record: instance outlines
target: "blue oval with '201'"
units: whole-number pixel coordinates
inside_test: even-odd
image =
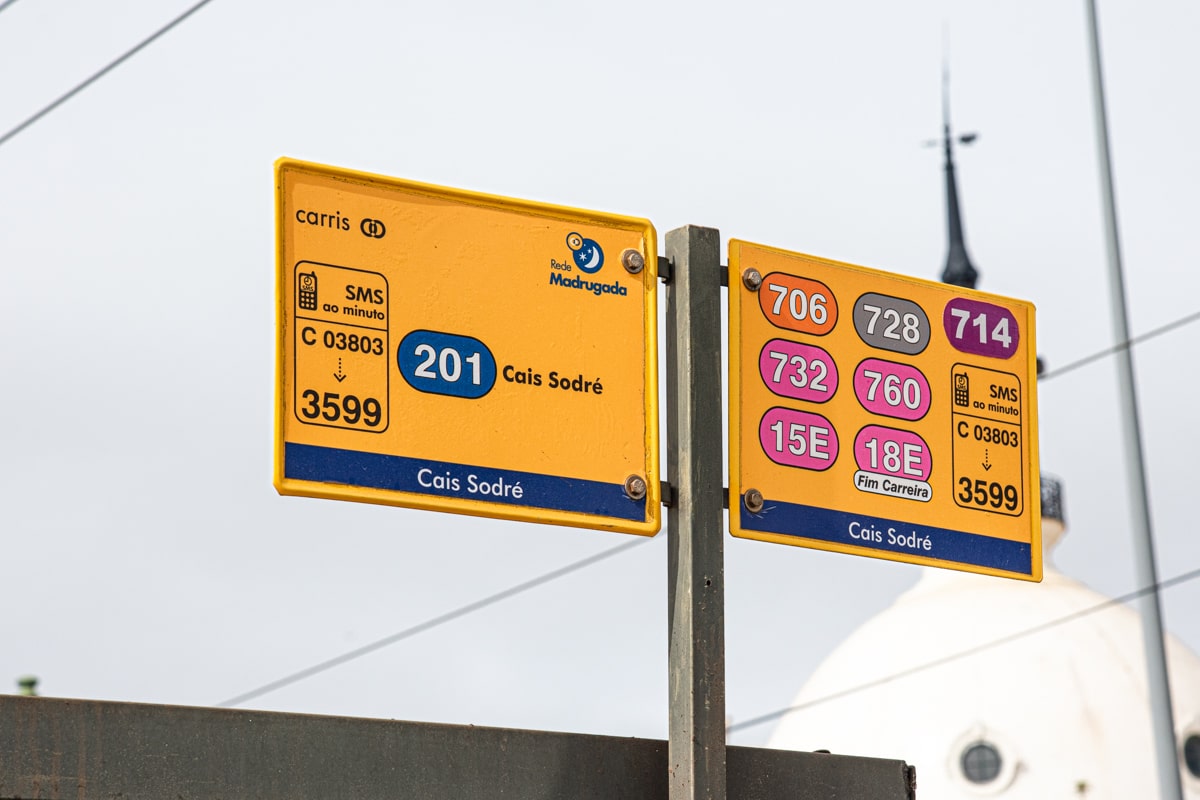
[[[495,383],[497,371],[495,358],[485,344],[472,337],[427,330],[415,330],[406,335],[400,343],[397,353],[397,361],[401,374],[410,386],[422,392],[473,399],[486,395]]]

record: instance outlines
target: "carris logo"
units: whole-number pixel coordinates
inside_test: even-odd
[[[386,233],[386,228],[384,224],[381,220],[369,218],[364,218],[360,223],[360,230],[365,236],[373,238],[383,238]]]

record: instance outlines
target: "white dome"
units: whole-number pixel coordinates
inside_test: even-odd
[[[821,665],[794,700],[799,709],[784,717],[770,739],[771,747],[902,759],[917,767],[918,798],[1074,798],[1126,800],[1155,796],[1151,789],[1157,784],[1139,616],[1119,603],[1084,614],[1109,599],[1047,566],[1043,583],[1037,584],[929,569],[916,586],[850,636]],[[1167,651],[1178,746],[1192,736],[1193,766],[1200,770],[1200,659],[1171,637]],[[1184,797],[1200,800],[1200,776],[1183,767]],[[964,775],[963,753],[981,742],[971,755],[977,784]],[[1062,624],[1048,624],[1074,613],[1080,616]],[[1046,628],[1030,635],[1016,635],[1040,625]]]

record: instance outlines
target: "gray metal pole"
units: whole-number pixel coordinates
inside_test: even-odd
[[[1154,588],[1139,600],[1141,617],[1160,797],[1170,800],[1180,800],[1182,794],[1165,651],[1159,592]],[[1134,552],[1138,587],[1156,587],[1158,583],[1146,480],[1131,347],[1124,346],[1117,353],[1120,404],[1127,480],[1133,511]],[[1114,192],[1095,0],[1086,0],[1097,145],[1103,196],[1113,329],[1116,342],[1121,345],[1129,341],[1126,302]]]
[[[724,800],[726,792],[724,613],[721,386],[720,234],[716,229],[687,226],[666,233],[666,253],[674,268],[666,290],[667,316],[666,346],[668,479],[675,492],[668,512],[669,714],[668,767],[670,800]]]

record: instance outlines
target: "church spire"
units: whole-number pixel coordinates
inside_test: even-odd
[[[941,278],[942,282],[969,288],[975,288],[979,273],[972,264],[966,250],[964,233],[959,204],[953,154],[954,138],[951,133],[949,115],[949,78],[948,67],[943,65],[943,133],[942,142],[944,147],[948,245],[947,259]],[[978,134],[970,133],[957,137],[960,144],[971,144]]]

